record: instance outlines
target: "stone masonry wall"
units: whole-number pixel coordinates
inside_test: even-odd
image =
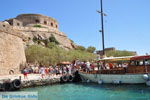
[[[26,61],[24,49],[24,47],[23,43],[22,38],[20,38],[18,33],[12,29],[12,28],[9,24],[2,22],[0,22],[0,75],[5,75],[9,74],[9,73],[11,70],[14,71],[14,74],[18,74],[20,71],[19,72],[20,66],[20,65],[25,63]]]
[[[29,24],[41,24],[46,25],[52,28],[58,28],[58,24],[56,20],[50,17],[38,14],[20,14],[22,15],[18,15],[15,19],[16,19],[22,22],[23,24],[23,26],[25,26]]]

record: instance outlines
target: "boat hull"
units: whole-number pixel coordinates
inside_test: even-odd
[[[89,74],[80,72],[79,75],[80,73],[81,78],[85,79],[86,80],[90,80],[90,81],[98,83],[100,81],[102,81],[102,83],[112,83],[119,82],[125,84],[136,84],[145,83],[148,81],[144,79],[143,76],[145,74]],[[150,77],[150,74],[147,75]]]

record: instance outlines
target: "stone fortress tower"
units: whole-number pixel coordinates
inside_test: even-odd
[[[23,34],[28,38],[30,38],[30,40],[28,43],[29,45],[33,44],[33,40],[32,42],[31,40],[35,37],[43,39],[48,39],[51,35],[52,34],[53,34],[60,44],[60,47],[62,47],[66,49],[71,49],[75,47],[75,46],[67,37],[64,33],[59,31],[58,26],[58,22],[54,19],[50,17],[39,14],[22,14],[20,15],[19,15],[15,18],[13,18],[9,19],[4,21],[6,21],[12,26],[13,26],[14,29],[19,31]],[[40,26],[41,27],[36,27],[36,25]]]
[[[15,18],[9,19],[5,21],[9,22],[10,25],[15,26],[22,26],[26,27],[27,26],[31,26],[35,24],[39,24],[49,27],[58,29],[58,24],[56,20],[50,17],[41,15],[39,14],[23,14],[19,15]]]
[[[0,70],[0,75],[15,74],[21,73],[20,72],[20,67],[26,63],[25,53],[24,49],[29,45],[31,45],[36,44],[32,41],[34,37],[42,39],[47,39],[53,34],[59,43],[60,43],[59,46],[67,50],[72,49],[75,47],[75,44],[71,42],[71,40],[67,38],[67,37],[64,33],[59,31],[58,26],[58,22],[54,19],[50,17],[45,16],[38,14],[23,14],[19,15],[15,18],[13,18],[0,22]]]

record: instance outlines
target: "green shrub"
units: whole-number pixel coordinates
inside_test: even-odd
[[[32,42],[37,42],[38,40],[38,38],[34,36],[32,40],[34,41]]]
[[[41,28],[42,26],[38,24],[37,24],[32,27],[34,27]]]
[[[97,49],[95,47],[89,46],[86,50],[88,51],[86,52],[95,53],[93,52]]]
[[[45,45],[47,47],[49,42],[48,39],[43,39],[42,41]]]
[[[56,39],[54,35],[52,33],[51,36],[49,38],[49,42],[53,42],[58,45],[60,44]]]
[[[76,50],[85,51],[86,49],[86,48],[82,46],[78,46],[74,49]]]

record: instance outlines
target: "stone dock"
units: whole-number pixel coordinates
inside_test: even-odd
[[[27,79],[24,79],[24,76],[20,74],[17,75],[12,75],[4,76],[0,76],[0,80],[8,80],[8,79],[12,81],[16,79],[21,79],[21,88],[35,87],[35,86],[50,85],[60,83],[60,79],[61,75],[55,76],[48,76],[48,75],[43,78],[42,79],[40,74],[29,74]]]

